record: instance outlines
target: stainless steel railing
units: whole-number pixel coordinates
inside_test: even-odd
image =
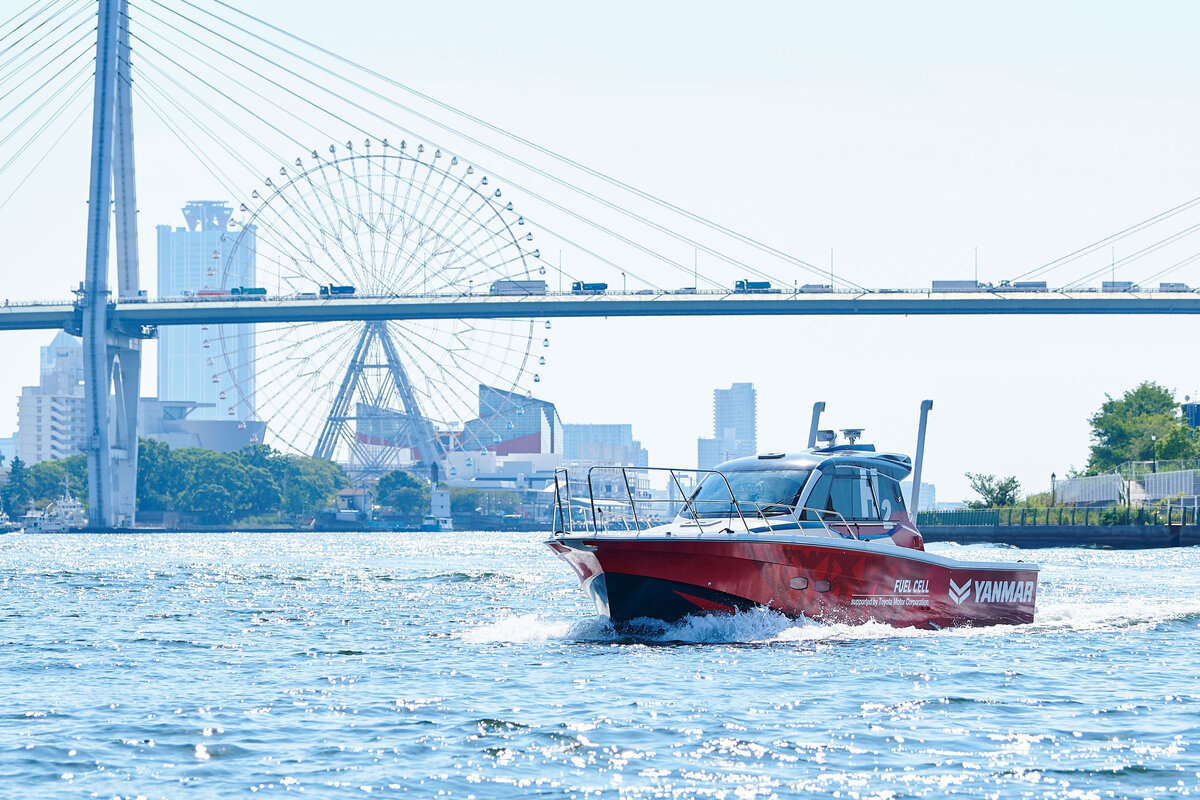
[[[832,535],[858,539],[857,524],[888,524],[883,521],[850,522],[839,512],[778,502],[764,503],[737,499],[725,475],[718,471],[651,467],[596,467],[588,468],[586,484],[588,495],[587,501],[572,498],[570,472],[563,467],[555,470],[554,489],[553,534],[559,536],[581,532],[640,531],[664,521],[646,513],[639,514],[638,506],[682,504],[687,513],[684,517],[685,524],[695,525],[699,533],[704,533],[706,525],[726,524],[724,532],[733,532],[728,526],[736,519],[748,534],[751,530],[750,519],[763,521],[768,530],[775,530],[775,523],[785,520],[789,526],[806,521],[817,521]],[[629,476],[629,472],[666,472],[670,483],[679,493],[679,497],[666,500],[635,497]],[[680,475],[718,475],[730,499],[695,499],[680,479]],[[594,475],[604,472],[619,472],[625,495],[623,500],[597,496]],[[699,481],[690,479],[686,481],[693,492]],[[712,513],[713,508],[729,510],[724,513]],[[836,530],[832,525],[840,525],[845,532]],[[811,519],[804,519],[804,512],[811,514]]]

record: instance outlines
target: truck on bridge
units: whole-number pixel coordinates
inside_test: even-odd
[[[543,280],[505,280],[495,280],[491,285],[490,290],[491,295],[543,295],[547,293],[547,282]]]
[[[342,285],[334,285],[323,285],[319,287],[319,293],[322,297],[341,296],[345,296],[354,295],[356,290],[354,286]]]
[[[991,284],[983,283],[976,280],[934,280],[932,283],[932,291],[941,293],[974,292],[990,291],[992,288]]]
[[[770,281],[736,280],[734,288],[734,293],[781,293],[782,290],[772,289]]]
[[[603,294],[607,289],[609,284],[601,282],[593,282],[575,281],[572,285],[572,294]]]
[[[264,299],[267,293],[266,289],[261,287],[233,287],[229,293],[233,298],[252,299]]]

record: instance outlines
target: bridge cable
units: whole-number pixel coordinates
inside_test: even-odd
[[[12,50],[12,56],[0,64],[0,85],[21,74],[32,62],[63,41],[82,27],[89,26],[84,36],[65,48],[32,73],[24,75],[23,79],[26,83],[80,42],[93,38],[96,29],[90,14],[85,13],[86,9],[80,8],[72,16],[65,19],[39,39],[22,49],[17,49],[17,42],[4,50]],[[77,16],[81,18],[73,27],[38,51],[35,46],[45,41],[56,31]],[[5,70],[22,58],[26,59],[5,74]],[[93,49],[89,43],[88,50]],[[11,91],[2,96],[7,96]]]
[[[1152,225],[1175,216],[1200,204],[1200,197],[1196,197],[1126,228],[1111,235],[1069,253],[1048,263],[1019,275],[1011,280],[1015,281],[1043,275],[1079,258],[1090,254],[1101,248],[1139,232]]]
[[[1190,265],[1200,260],[1200,253],[1196,253],[1181,260],[1155,273],[1144,278],[1137,283],[1142,284],[1147,284],[1152,282],[1174,272],[1182,267]]]
[[[549,205],[566,214],[574,217],[588,223],[592,227],[604,232],[613,237],[625,242],[638,249],[650,255],[675,266],[682,267],[675,262],[671,261],[664,256],[648,249],[638,243],[634,242],[623,236],[594,221],[588,220],[581,217],[576,213],[557,203],[534,193],[534,196],[540,198]],[[356,125],[311,101],[306,99],[273,80],[250,68],[252,73],[274,85],[292,94],[298,98],[333,117],[339,121],[363,134],[370,136],[368,132]],[[583,251],[595,257],[619,271],[621,271],[621,267],[605,257],[600,257],[590,249],[582,246],[569,238],[554,232],[552,228],[544,228],[552,233],[552,234]],[[232,126],[232,122],[210,105],[203,101],[189,89],[183,86],[173,79],[167,76],[169,80],[175,83],[185,92],[214,112],[216,114],[221,117]],[[206,47],[214,52],[227,58],[230,58],[219,51],[216,50],[206,43],[200,41],[180,31],[182,35],[186,36],[201,45]],[[290,113],[283,107],[278,104],[273,102],[251,89],[244,87],[250,91],[286,113]],[[259,117],[256,113],[226,95],[222,95],[239,107],[256,117]],[[279,156],[273,153],[261,143],[251,137],[253,141],[277,159]],[[219,92],[220,90],[200,78],[200,81],[213,90]],[[418,135],[399,126],[403,130],[411,135]],[[232,154],[227,145],[221,142],[222,146]],[[209,134],[215,140],[220,141],[218,137],[214,134]],[[164,23],[173,29],[178,31],[178,29],[168,23]],[[275,129],[286,137],[291,138],[277,128]],[[714,285],[719,285],[707,278],[705,279]],[[146,12],[146,13],[156,19],[160,18]],[[528,215],[525,215],[526,220],[532,221]],[[156,50],[153,46],[146,43],[148,47]],[[241,66],[246,66],[238,62],[234,62]],[[176,62],[176,66],[183,67]],[[191,74],[193,78],[196,78],[195,74]],[[232,82],[237,79],[231,78]],[[235,196],[238,193],[234,192]]]
[[[1149,245],[1108,265],[1103,266],[1090,272],[1068,285],[1068,288],[1075,287],[1090,279],[1116,268],[1124,266],[1193,234],[1200,230],[1200,223],[1196,223],[1163,239]]]
[[[498,175],[492,171],[493,176],[498,177],[525,191],[534,197],[568,216],[572,217],[583,223],[625,243],[630,246],[667,264],[691,275],[692,270],[610,229],[591,219],[524,187],[520,184]],[[277,87],[319,110],[331,116],[340,122],[364,135],[371,136],[366,130],[320,105],[250,68],[250,71]],[[352,101],[347,101],[353,106],[410,135],[421,137],[416,132],[389,120]],[[319,89],[327,91],[324,87],[297,73],[272,62],[268,62]],[[207,44],[188,36],[194,41],[227,58],[238,66],[249,69],[244,63],[236,61]],[[702,249],[728,262],[728,257],[716,252],[705,246],[698,246]],[[226,41],[242,48],[254,55],[259,55],[225,37],[220,37]],[[709,278],[705,277],[706,281],[719,288],[721,285]],[[554,233],[569,243],[575,244],[567,237]],[[605,258],[606,262],[611,264],[620,271],[620,268]],[[758,272],[752,268],[746,267],[749,271]],[[555,232],[550,228],[544,228],[552,233]],[[283,108],[276,103],[276,108]],[[529,215],[525,215],[527,220]],[[173,26],[169,26],[176,30]]]
[[[771,277],[755,268],[684,235],[680,234],[593,193],[571,184],[544,170],[503,153],[476,138],[452,129],[438,121],[364,86],[358,85],[366,92],[486,150],[496,153],[544,178],[585,196],[597,203],[637,221],[674,239],[685,242],[721,260],[763,277]],[[326,93],[330,94],[357,109],[408,132],[417,135],[344,96],[336,94],[325,85],[312,80],[279,63],[267,60],[262,54],[209,29],[204,29],[228,43],[240,48]],[[242,33],[279,49],[307,64],[335,77],[341,77],[314,61],[284,48],[261,36],[215,15],[185,0],[181,0],[184,4],[201,11],[229,25]],[[624,237],[618,237],[630,245],[686,273],[692,273],[691,269],[660,254],[647,251]],[[547,198],[503,176],[497,176],[544,202],[550,202]],[[586,224],[597,227],[591,220],[556,205],[558,209]],[[828,273],[808,264],[805,268],[823,277]],[[191,23],[201,27],[197,21],[184,17]],[[150,0],[157,5],[165,7],[159,0]],[[324,112],[341,119],[327,108]],[[716,282],[706,278],[712,285],[721,286]],[[842,279],[846,285],[856,285]],[[166,9],[180,16],[175,10]],[[612,230],[605,230],[612,236]]]
[[[62,131],[20,180],[16,182],[9,194],[0,203],[0,210],[4,209],[27,181],[34,175],[45,160],[53,152],[65,136],[72,131],[86,112],[92,107],[90,102],[82,103],[80,109]],[[81,90],[87,88],[88,82],[81,85]],[[77,92],[73,97],[78,97],[81,92]],[[1,174],[4,168],[0,168]]]
[[[219,0],[211,0],[217,4],[320,53],[397,88],[574,168],[671,211],[791,263],[807,269],[823,278],[829,274],[826,270],[674,204],[530,140],[384,75],[250,14],[244,10]],[[492,152],[516,164],[528,167],[526,163],[497,149],[487,148]],[[369,93],[406,111],[412,110],[389,97],[375,92]],[[308,61],[314,66],[349,83],[354,82],[314,62]],[[865,288],[844,279],[839,281],[858,289]],[[306,61],[295,53],[275,44],[274,46]],[[427,118],[444,129],[447,127]],[[206,12],[219,19],[224,19],[214,14]]]
[[[158,66],[149,61],[156,71],[161,74],[177,87],[180,91],[192,97],[195,101],[232,126],[234,125],[233,121],[182,83],[163,71]],[[217,87],[197,76],[194,70],[189,70],[153,45],[138,36],[138,41],[144,44],[152,51],[160,55],[214,91],[220,93]],[[269,126],[282,136],[291,140],[300,147],[305,147],[284,131],[271,123],[251,108],[226,96],[232,102],[248,114]],[[171,102],[191,119],[193,123],[207,132],[210,137],[233,155],[233,152],[223,140],[214,132],[172,100]],[[330,190],[322,192],[336,205],[346,206],[347,210],[351,210],[348,198],[343,198],[345,202],[339,201]],[[249,134],[243,131],[251,140],[273,158],[279,157],[262,142]],[[320,229],[314,230],[311,226],[308,230],[310,237],[298,237],[308,239],[315,238],[323,242],[324,238]],[[257,96],[265,102],[270,103],[269,99],[233,78],[231,80]],[[353,263],[355,255],[345,250],[344,243],[340,237],[333,237],[342,246],[343,254]],[[245,159],[241,159],[248,170],[253,174],[253,169]],[[303,221],[307,219],[306,215],[296,213],[296,219]],[[322,243],[322,249],[333,259],[333,255]],[[336,227],[332,219],[327,219],[331,230]],[[335,281],[335,277],[326,272],[326,277],[331,281]],[[294,226],[288,221],[293,232],[299,235]],[[290,200],[284,197],[284,202],[290,205]],[[280,107],[280,110],[290,113],[287,109]],[[163,92],[164,97],[171,97],[167,93]],[[308,262],[316,265],[310,258]],[[318,190],[314,183],[313,188]],[[361,186],[361,182],[355,181]],[[236,154],[239,159],[240,154]]]

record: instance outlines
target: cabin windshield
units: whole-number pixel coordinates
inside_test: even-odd
[[[691,505],[697,515],[704,517],[730,516],[739,512],[745,516],[761,516],[791,513],[810,475],[811,470],[763,470],[759,471],[732,471],[724,474],[712,473],[706,476],[691,497]],[[731,490],[739,505],[735,509],[730,494]],[[691,516],[686,507],[682,512],[686,516]]]

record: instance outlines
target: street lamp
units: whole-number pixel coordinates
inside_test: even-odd
[[[1152,433],[1151,437],[1152,441],[1153,456],[1152,457],[1152,473],[1157,473],[1157,435]]]
[[[1052,489],[1051,506],[1056,505],[1056,474],[1052,471],[1051,476]]]

